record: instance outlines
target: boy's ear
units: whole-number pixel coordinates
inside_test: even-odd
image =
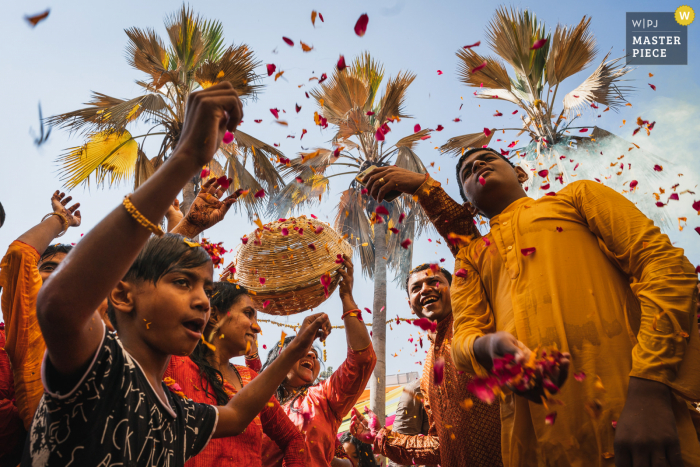
[[[529,178],[529,176],[527,172],[519,166],[516,166],[515,169],[519,183],[522,184],[526,182]]]
[[[109,295],[109,299],[116,312],[131,313],[134,308],[134,295],[133,284],[122,281],[120,281],[111,291]]]

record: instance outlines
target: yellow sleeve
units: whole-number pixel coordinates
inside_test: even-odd
[[[682,249],[674,247],[667,236],[631,202],[619,193],[598,183],[587,181],[580,181],[573,193],[573,203],[592,232],[598,237],[601,247],[611,261],[630,277],[630,287],[641,306],[641,324],[632,353],[633,364],[630,376],[654,380],[672,386],[687,348],[695,316],[697,275]]]
[[[1,303],[3,318],[6,324],[6,339],[5,349],[12,365],[17,406],[26,430],[30,426],[36,409],[44,391],[40,373],[45,347],[43,336],[39,327],[36,315],[36,300],[42,281],[37,268],[39,254],[34,248],[20,241],[14,241],[10,246],[0,265],[0,285],[2,289]]]
[[[459,253],[455,261],[455,272],[450,290],[454,321],[454,328],[452,346],[452,357],[457,369],[482,376],[486,376],[488,371],[478,363],[474,355],[473,348],[474,341],[485,334],[495,332],[495,322],[491,307],[478,273],[467,260],[468,248],[463,248]],[[460,272],[462,268],[466,273],[466,277],[457,277],[465,274]]]

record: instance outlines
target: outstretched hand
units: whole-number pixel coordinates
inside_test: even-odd
[[[352,292],[354,281],[354,266],[350,257],[346,255],[343,255],[343,267],[338,269],[338,273],[341,277],[339,284],[339,295],[342,301],[348,299],[354,301],[352,294]]]
[[[51,198],[51,203],[53,212],[64,215],[69,224],[65,226],[65,230],[69,227],[76,227],[81,225],[81,214],[78,208],[80,207],[80,203],[76,203],[67,208],[67,204],[72,200],[72,196],[65,197],[65,193],[61,192],[58,190],[54,192]]]
[[[397,190],[403,193],[414,194],[426,179],[425,174],[420,174],[406,169],[393,166],[375,168],[371,173],[364,177],[363,182],[372,197],[381,202],[388,193],[393,190]]]
[[[313,344],[314,340],[317,338],[323,341],[327,338],[331,331],[331,325],[327,314],[323,313],[318,313],[306,317],[303,321],[299,331],[288,347],[299,359],[306,355]]]
[[[211,178],[203,184],[201,189],[183,220],[173,229],[172,233],[178,233],[193,238],[204,230],[210,228],[223,220],[230,208],[237,200],[241,193],[237,192],[227,197],[222,201],[219,200],[225,192],[220,183],[216,178]],[[228,179],[229,184],[232,179]]]
[[[351,434],[356,438],[363,442],[363,443],[372,444],[382,427],[374,413],[369,408],[365,407],[365,411],[370,418],[369,422],[357,409],[353,407],[352,412],[353,414],[350,429]]]

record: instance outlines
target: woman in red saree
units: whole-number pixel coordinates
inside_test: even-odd
[[[199,343],[194,352],[188,357],[173,356],[165,375],[165,381],[172,391],[188,397],[196,402],[223,405],[258,374],[245,366],[233,365],[228,362],[231,358],[244,355],[255,343],[256,335],[260,332],[253,303],[246,289],[228,282],[217,282],[211,300],[211,314],[203,335],[208,341]],[[286,467],[306,467],[306,452],[304,439],[273,395],[267,406],[242,434],[226,438],[212,439],[204,450],[186,463],[186,467],[233,466],[261,467],[262,440],[264,433],[268,440],[272,439],[277,450],[281,452]]]
[[[320,371],[320,364],[317,352],[313,349],[293,366],[282,385],[277,389],[277,396],[289,418],[301,432],[305,439],[308,456],[307,465],[313,467],[328,467],[334,456],[336,445],[336,435],[343,418],[355,404],[365,388],[376,363],[376,358],[366,326],[361,320],[360,312],[352,296],[353,274],[353,265],[349,258],[345,257],[345,270],[339,269],[342,278],[339,285],[339,292],[343,307],[342,318],[344,322],[348,347],[347,358],[329,378],[313,386]],[[265,467],[282,466],[283,454],[267,436],[263,439],[263,463]],[[264,368],[271,364],[293,337],[288,337],[279,345],[270,351]]]

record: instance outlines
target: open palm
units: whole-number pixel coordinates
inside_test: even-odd
[[[66,197],[64,192],[58,190],[54,192],[51,198],[51,203],[53,212],[64,215],[68,223],[65,227],[66,230],[69,227],[76,227],[81,225],[81,214],[78,208],[80,207],[80,203],[76,203],[69,207],[66,207],[68,203],[72,200],[71,196]]]

